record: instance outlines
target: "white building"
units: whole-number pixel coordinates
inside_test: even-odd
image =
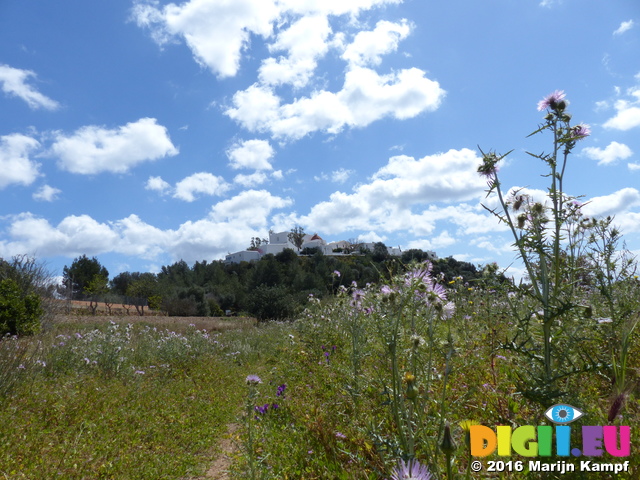
[[[352,252],[356,254],[360,253],[360,248],[373,251],[375,243],[362,243],[354,246],[349,242],[345,240],[328,243],[317,234],[312,235],[306,234],[303,238],[303,242],[299,251],[289,238],[289,231],[275,233],[269,232],[269,244],[263,244],[256,250],[246,250],[227,255],[225,258],[225,264],[239,263],[243,261],[256,261],[268,254],[278,254],[288,248],[299,254],[303,250],[307,248],[316,248],[325,255],[337,256],[348,255]],[[401,256],[402,252],[399,248],[391,247],[387,247],[389,254],[393,256]],[[434,252],[428,252],[433,258],[437,258]]]

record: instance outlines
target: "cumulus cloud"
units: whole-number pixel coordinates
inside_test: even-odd
[[[612,33],[615,35],[620,35],[626,32],[632,28],[633,28],[635,24],[633,20],[629,20],[621,23],[619,27]]]
[[[442,216],[437,215],[442,210],[433,205],[438,203],[463,201],[478,198],[487,186],[475,171],[481,160],[472,149],[450,150],[450,151],[417,159],[407,156],[397,156],[390,158],[388,164],[377,171],[369,183],[358,185],[352,193],[334,192],[329,199],[313,206],[308,215],[299,217],[299,223],[316,230],[337,233],[356,230],[397,231],[408,230],[415,234],[425,235],[432,233],[436,220],[451,217],[453,210]],[[481,223],[485,225],[487,216],[483,214]],[[415,213],[422,206],[423,212]]]
[[[29,156],[33,151],[40,147],[40,143],[31,137],[20,134],[12,134],[4,136],[0,136],[0,190],[12,184],[30,185],[39,175],[39,165],[31,160]]]
[[[259,170],[271,170],[272,168],[270,161],[274,155],[274,151],[268,141],[262,140],[254,139],[234,144],[226,153],[230,161],[229,164],[233,169],[240,169],[245,168]]]
[[[196,194],[202,194],[211,196],[216,195],[222,195],[228,191],[231,187],[222,177],[205,172],[199,172],[185,178],[177,183],[175,188],[174,197],[188,202],[192,202],[196,200]]]
[[[352,43],[347,46],[341,57],[352,65],[359,66],[378,65],[382,62],[381,55],[387,54],[397,50],[399,42],[409,35],[411,28],[405,19],[400,23],[395,23],[387,21],[379,21],[374,30],[359,32],[355,37]]]
[[[212,207],[211,214],[211,218],[215,221],[232,223],[237,222],[255,227],[265,226],[265,219],[272,210],[289,206],[293,204],[292,199],[278,197],[265,190],[249,190],[240,193],[234,197],[220,202]]]
[[[251,187],[259,185],[266,182],[268,178],[266,174],[262,172],[256,172],[252,174],[239,174],[234,177],[234,183],[241,185],[245,187]]]
[[[7,257],[26,252],[35,252],[39,256],[60,256],[75,257],[82,254],[95,255],[110,253],[133,255],[152,261],[162,256],[189,261],[220,258],[230,251],[234,251],[253,236],[263,235],[273,210],[292,205],[292,200],[275,196],[264,190],[250,190],[214,205],[208,217],[194,221],[188,221],[173,229],[160,229],[143,221],[139,216],[133,215],[113,222],[101,223],[87,215],[65,217],[59,224],[53,225],[47,220],[28,213],[0,219],[10,223],[6,230],[8,235],[0,243],[0,257]]]
[[[159,176],[151,176],[147,181],[145,185],[146,190],[156,191],[163,195],[165,193],[172,188],[169,183],[165,181]]]
[[[632,128],[640,126],[640,87],[636,87],[628,90],[628,95],[635,98],[632,100],[621,99],[615,102],[614,106],[617,112],[615,116],[605,122],[603,127],[608,128],[626,131]]]
[[[317,60],[325,55],[329,48],[327,40],[331,32],[331,28],[327,17],[322,15],[314,15],[300,18],[289,27],[278,34],[276,41],[269,46],[270,52],[285,51],[289,54],[278,58],[271,57],[264,60],[259,70],[259,78],[262,83],[270,85],[291,84],[295,87],[303,87],[308,83],[317,65]]]
[[[8,230],[9,235],[14,241],[0,241],[0,256],[4,256],[27,252],[33,252],[41,256],[76,256],[82,254],[93,255],[110,250],[117,242],[117,236],[108,225],[99,222],[86,215],[77,216],[73,215],[65,218],[54,228],[46,219],[37,217],[30,213],[24,213],[15,217]]]
[[[341,168],[331,173],[331,181],[335,183],[342,183],[347,182],[348,178],[356,171],[343,168]]]
[[[167,156],[173,156],[178,154],[178,150],[171,142],[166,127],[157,124],[156,118],[144,118],[114,129],[108,129],[96,126],[84,126],[69,136],[62,133],[56,133],[51,152],[59,158],[59,165],[62,169],[79,174],[96,174],[104,172],[124,173],[140,163],[150,161],[154,161]]]
[[[32,71],[28,70],[23,70],[0,64],[0,83],[5,94],[18,97],[23,100],[33,109],[44,108],[50,110],[54,110],[59,107],[59,103],[42,94],[26,82],[31,77],[36,78],[36,74]]]
[[[228,116],[250,131],[269,132],[274,138],[299,139],[312,132],[321,131],[331,134],[339,133],[344,127],[364,127],[375,121],[385,117],[400,119],[412,118],[426,111],[433,111],[439,107],[445,93],[438,83],[425,77],[425,72],[416,68],[405,69],[386,75],[381,75],[369,68],[355,67],[347,71],[342,89],[336,93],[325,90],[316,91],[311,96],[298,98],[289,104],[281,104],[281,99],[268,87],[256,84],[236,93],[233,98],[233,106],[225,111]]]
[[[218,0],[191,0],[178,5],[173,3],[160,7],[157,2],[137,0],[132,11],[132,18],[140,27],[149,29],[154,40],[161,46],[182,39],[191,50],[196,61],[220,77],[231,77],[236,75],[240,67],[242,52],[249,47],[251,34],[270,39],[275,30],[282,28],[271,47],[273,51],[285,50],[290,54],[286,57],[268,60],[263,65],[261,76],[265,82],[304,84],[315,65],[316,58],[325,54],[327,46],[325,41],[330,32],[326,17],[348,15],[355,19],[361,12],[380,5],[401,3],[401,0],[325,0],[321,2],[313,0],[239,0],[222,2]],[[297,18],[292,24],[288,25],[289,19]]]
[[[280,15],[274,0],[238,0],[221,2],[216,0],[191,0],[179,5],[172,3],[159,8],[156,3],[147,3],[137,2],[133,10],[133,17],[139,26],[149,28],[155,41],[163,45],[176,38],[182,38],[191,50],[197,62],[206,67],[220,77],[230,77],[235,75],[239,69],[242,50],[248,46],[251,33],[267,37],[272,33],[272,23]]]
[[[58,195],[62,192],[58,189],[48,185],[44,185],[32,195],[33,200],[40,201],[51,202],[57,199]]]
[[[582,151],[587,157],[598,161],[598,165],[607,165],[612,164],[620,160],[624,160],[630,157],[633,153],[627,145],[613,141],[608,146],[603,149],[595,147],[588,147],[583,149]]]
[[[585,215],[599,217],[612,216],[625,211],[634,206],[640,205],[640,192],[634,188],[627,187],[608,195],[591,198],[587,204],[581,208]]]

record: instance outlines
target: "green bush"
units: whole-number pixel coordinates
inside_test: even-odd
[[[0,281],[0,335],[20,335],[36,333],[40,327],[40,318],[44,312],[41,306],[40,297],[34,293],[27,293],[23,291],[15,280],[8,278]]]

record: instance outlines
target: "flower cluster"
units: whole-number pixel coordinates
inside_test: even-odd
[[[394,470],[391,479],[394,480],[431,480],[433,478],[426,465],[422,465],[416,460],[410,460],[407,462],[400,460]]]

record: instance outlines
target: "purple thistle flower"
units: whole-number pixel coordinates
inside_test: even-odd
[[[381,287],[381,294],[386,295],[388,295],[394,292],[394,290],[390,287],[387,285],[385,285]]]
[[[359,308],[361,307],[361,302],[365,295],[364,291],[360,289],[355,289],[352,295],[352,299],[350,303],[352,307]]]
[[[557,90],[550,94],[542,100],[538,102],[538,111],[544,110],[548,108],[555,110],[560,103],[564,101],[566,95],[565,95],[564,91]]]
[[[584,124],[580,124],[575,126],[571,129],[571,131],[570,135],[572,139],[581,139],[590,135],[591,134],[591,130],[589,125]]]
[[[263,383],[258,375],[248,375],[246,378],[246,383],[249,385],[253,385]]]
[[[421,465],[417,460],[410,460],[407,462],[400,460],[394,470],[392,474],[391,480],[432,480],[432,476],[428,469],[425,465]]]

